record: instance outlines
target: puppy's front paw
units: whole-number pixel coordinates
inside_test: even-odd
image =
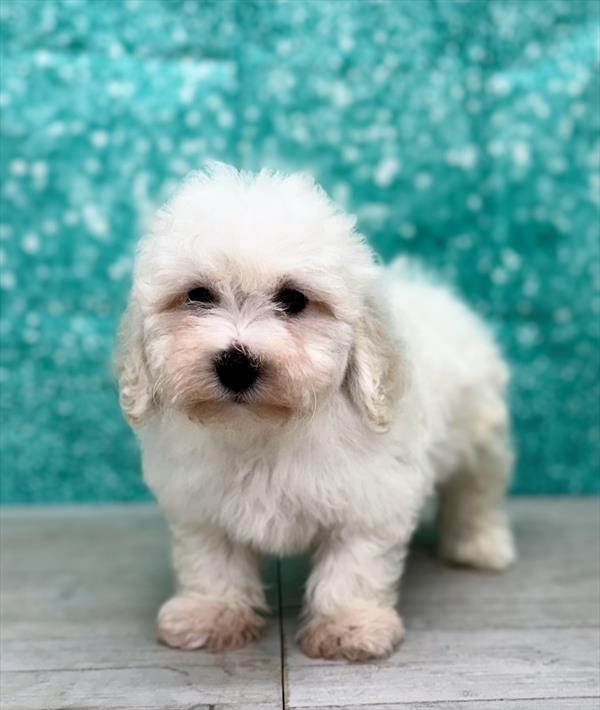
[[[172,647],[187,650],[206,648],[213,650],[231,650],[238,649],[260,636],[265,622],[250,607],[242,603],[233,605],[211,600],[201,599],[190,596],[174,596],[163,604],[158,614],[158,636],[161,641]]]
[[[364,661],[387,657],[402,639],[404,634],[403,622],[393,608],[359,607],[344,610],[331,615],[323,615],[311,618],[300,631],[298,637],[299,644],[304,653],[311,658],[344,659],[351,661]]]

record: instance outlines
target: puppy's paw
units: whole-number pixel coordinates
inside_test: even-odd
[[[300,631],[298,635],[299,644],[304,653],[311,658],[340,659],[356,662],[388,657],[404,636],[404,628],[400,618],[393,608],[359,607],[355,609],[350,608],[331,615],[322,615],[311,618]]]
[[[163,604],[158,614],[157,622],[159,639],[169,646],[186,650],[205,648],[218,651],[239,649],[260,636],[265,622],[248,606],[242,603],[231,605],[214,600],[201,599],[190,596],[174,596]]]
[[[516,559],[515,547],[511,531],[506,525],[494,525],[473,531],[460,534],[447,533],[442,536],[439,553],[441,558],[451,563],[473,567],[479,569],[493,571],[502,571],[511,565]]]

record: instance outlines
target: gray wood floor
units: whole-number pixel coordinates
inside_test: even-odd
[[[307,568],[304,558],[267,562],[265,571],[273,613],[265,637],[252,647],[233,653],[177,652],[154,641],[154,612],[171,589],[166,530],[157,509],[149,506],[3,509],[1,515],[1,707],[5,710],[56,710],[60,708],[163,710],[267,710],[287,708],[390,710],[475,710],[483,707],[499,710],[597,710],[600,706],[600,558],[599,547],[600,511],[598,499],[513,499],[511,506],[520,554],[518,566],[502,576],[444,567],[433,555],[433,532],[426,525],[415,540],[403,586],[401,609],[407,628],[406,641],[389,660],[360,666],[311,660],[302,655],[293,640],[301,591]]]

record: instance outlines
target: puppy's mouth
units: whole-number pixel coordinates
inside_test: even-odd
[[[208,424],[238,426],[243,427],[245,422],[270,420],[276,422],[286,421],[299,412],[294,401],[285,396],[285,392],[273,378],[273,371],[263,367],[259,375],[251,381],[240,382],[239,378],[215,377],[199,391],[179,403],[183,407],[190,418]]]
[[[289,409],[286,406],[273,402],[266,396],[264,391],[262,391],[260,386],[257,385],[243,392],[231,393],[226,393],[222,400],[226,405],[229,404],[235,408],[244,409],[249,411],[258,412],[266,408]]]
[[[230,401],[237,405],[243,406],[247,406],[251,405],[251,399],[248,394],[242,393],[236,393],[231,397]]]
[[[198,421],[205,425],[244,427],[251,422],[269,422],[281,424],[293,417],[294,411],[291,406],[281,403],[274,403],[251,398],[248,394],[224,397],[194,403],[186,407],[187,415],[193,420]]]

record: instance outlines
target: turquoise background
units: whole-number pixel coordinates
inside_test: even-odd
[[[148,496],[141,481],[135,440],[120,416],[110,366],[113,333],[129,287],[132,248],[152,209],[186,172],[212,157],[250,168],[264,166],[310,169],[339,203],[358,214],[360,227],[386,260],[400,252],[416,253],[458,285],[475,307],[494,322],[514,370],[512,395],[519,460],[515,489],[522,492],[591,492],[600,490],[599,375],[600,265],[599,82],[596,62],[599,3],[585,0],[445,0],[245,2],[133,0],[4,0],[0,9],[2,24],[2,202],[0,218],[2,493],[3,501],[132,500]]]

